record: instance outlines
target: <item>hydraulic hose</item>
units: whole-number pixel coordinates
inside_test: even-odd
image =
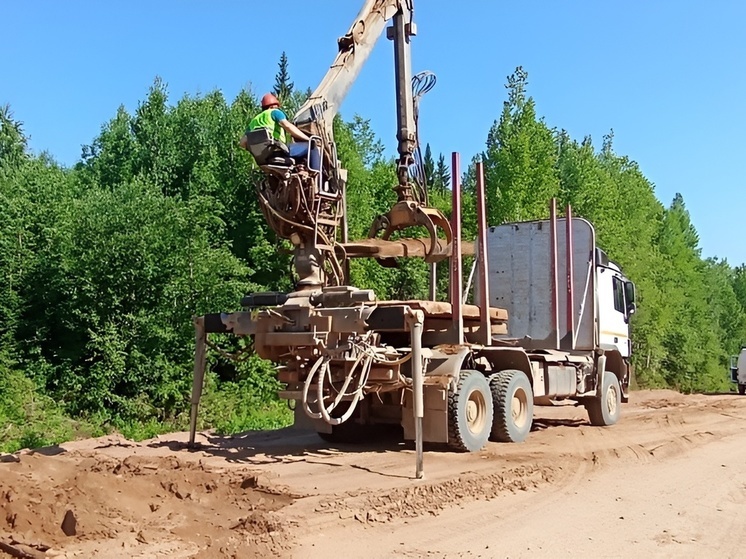
[[[331,356],[322,354],[315,362],[309,371],[303,384],[302,397],[303,409],[307,416],[313,419],[321,419],[331,425],[338,425],[345,422],[351,417],[364,394],[364,390],[374,363],[381,363],[391,366],[398,366],[411,358],[411,353],[397,359],[391,360],[379,357],[373,347],[364,339],[353,344],[358,351],[358,355],[346,376],[340,389],[335,388],[331,379]],[[335,410],[345,397],[352,396],[349,406],[342,416],[335,418],[330,414]],[[328,382],[329,387],[337,394],[328,406],[325,402],[325,390]],[[313,411],[309,402],[309,395],[314,384],[316,391],[316,406],[318,411]],[[353,391],[347,392],[357,372],[358,380]]]
[[[313,419],[321,419],[322,417],[321,413],[312,411],[308,403],[308,393],[314,377],[321,366],[323,362],[328,362],[329,358],[330,357],[322,355],[314,364],[308,374],[304,383],[302,395],[302,403],[305,414]],[[321,407],[322,403],[319,403],[319,407]]]

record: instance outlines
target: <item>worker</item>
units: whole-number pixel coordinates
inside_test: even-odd
[[[290,157],[298,162],[305,162],[308,155],[310,140],[309,136],[288,120],[286,114],[281,110],[278,98],[273,93],[267,93],[262,97],[261,102],[262,111],[249,122],[248,132],[260,128],[267,128],[272,134],[273,138],[287,145]],[[320,171],[320,151],[317,146],[311,150],[310,166],[312,170]],[[240,143],[241,147],[248,150],[247,136],[243,135]],[[297,140],[294,144],[287,141],[291,138]]]

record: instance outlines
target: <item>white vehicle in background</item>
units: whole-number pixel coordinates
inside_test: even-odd
[[[746,394],[746,346],[742,347],[739,355],[735,355],[731,357],[730,371],[731,373],[731,381],[737,384],[738,392],[741,395]]]

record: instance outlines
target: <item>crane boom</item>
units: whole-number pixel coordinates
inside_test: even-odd
[[[326,74],[314,92],[298,111],[294,123],[307,133],[319,135],[330,141],[333,137],[332,127],[334,118],[349,90],[369,56],[388,21],[395,20],[389,38],[394,40],[396,75],[397,119],[397,137],[399,144],[400,166],[410,164],[416,141],[411,85],[411,52],[409,39],[415,32],[413,21],[413,0],[366,0],[347,33],[338,39],[338,53]]]

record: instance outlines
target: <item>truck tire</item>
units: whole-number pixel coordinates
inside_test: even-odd
[[[738,391],[739,395],[743,395],[746,394],[746,384],[740,384],[739,382],[738,387]]]
[[[448,443],[451,448],[461,451],[474,452],[478,451],[484,447],[488,440],[493,422],[493,405],[489,383],[481,372],[472,370],[465,370],[460,372],[456,388],[448,397],[448,422],[449,438]]]
[[[519,370],[504,370],[491,375],[489,379],[494,409],[494,418],[491,431],[492,439],[501,442],[508,442],[515,443],[524,441],[530,432],[533,419],[533,394],[531,385],[525,373]]]
[[[595,426],[609,426],[615,424],[619,419],[621,412],[621,391],[619,382],[617,376],[612,372],[606,371],[603,377],[602,390],[599,396],[590,398],[585,401],[585,405],[589,418],[591,424]]]

